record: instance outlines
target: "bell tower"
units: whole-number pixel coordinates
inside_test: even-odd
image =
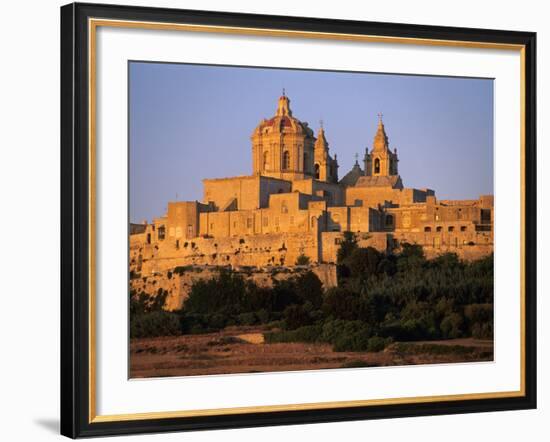
[[[314,146],[314,174],[313,176],[316,180],[334,183],[338,182],[338,177],[337,172],[338,166],[336,158],[332,159],[329,153],[329,144],[326,139],[322,121],[321,120],[319,130],[317,135],[317,139]]]
[[[389,143],[382,117],[383,116],[380,112],[378,115],[378,125],[376,134],[373,141],[373,147],[370,153],[366,151],[364,160],[365,162],[365,170],[367,176],[394,176],[398,175],[398,158],[396,148],[392,153],[389,147]]]

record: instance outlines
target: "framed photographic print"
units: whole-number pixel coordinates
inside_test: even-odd
[[[536,318],[535,33],[73,3],[61,8],[61,145],[62,153],[61,302],[61,433],[70,437],[258,426],[536,408]]]

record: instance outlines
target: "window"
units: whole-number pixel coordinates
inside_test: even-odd
[[[449,226],[448,228],[448,232],[453,232],[454,230],[454,226]]]
[[[380,172],[380,160],[377,158],[376,157],[374,164],[374,172],[375,174],[379,174]]]
[[[157,231],[158,233],[158,239],[160,240],[164,240],[165,238],[166,231],[165,230],[165,226],[160,226]]]
[[[180,243],[179,239],[177,240],[176,241],[176,246],[175,244],[176,249],[179,249],[180,247]]]
[[[187,227],[187,237],[190,238],[194,237],[194,229],[192,224],[188,224]]]
[[[315,164],[314,169],[314,175],[316,179],[319,179],[320,173],[320,168],[319,164]]]
[[[431,227],[428,226],[424,228],[424,232],[431,232]]]
[[[391,215],[386,215],[385,220],[385,224],[388,228],[389,227],[393,226],[394,220],[393,216]]]
[[[442,228],[443,227],[440,226],[436,227],[436,231],[439,232],[443,231],[442,230]]]
[[[288,210],[286,202],[282,202],[281,209],[281,213],[285,214],[288,213]]]
[[[269,165],[268,162],[268,152],[264,152],[263,155],[263,170],[265,171],[267,170]]]
[[[151,244],[151,234],[149,233],[147,233],[147,244]]]
[[[289,170],[290,168],[290,155],[289,151],[285,151],[283,155],[283,164],[282,166],[283,170]]]
[[[465,232],[467,229],[467,227],[465,226],[461,226],[460,229],[461,232]]]

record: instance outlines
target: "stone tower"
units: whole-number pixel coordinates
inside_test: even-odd
[[[398,158],[396,148],[394,152],[390,152],[388,139],[382,119],[382,115],[379,114],[378,128],[373,143],[373,147],[370,153],[366,151],[364,160],[365,164],[365,174],[368,176],[394,176],[398,175]]]
[[[252,144],[253,174],[289,180],[303,179],[314,175],[314,148],[315,138],[313,132],[306,122],[302,122],[294,117],[290,108],[290,100],[284,92],[279,98],[275,116],[270,119],[261,121],[254,131],[251,137]]]
[[[336,158],[331,158],[329,151],[329,145],[326,139],[324,129],[321,124],[314,147],[314,178],[324,182],[337,183],[338,181],[338,176],[337,172],[338,166]]]

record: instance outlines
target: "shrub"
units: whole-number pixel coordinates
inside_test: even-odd
[[[321,327],[318,325],[309,325],[294,330],[288,331],[271,332],[264,334],[265,342],[270,343],[301,342],[318,342],[321,332]]]
[[[299,255],[296,260],[296,264],[294,264],[300,266],[305,265],[309,265],[310,263],[310,258],[302,253],[302,254]]]
[[[334,342],[334,351],[338,352],[351,351],[364,351],[368,350],[369,334],[367,330],[362,330],[354,333],[348,334],[342,333],[338,335]]]
[[[367,351],[372,352],[379,352],[383,350],[390,344],[394,341],[391,337],[387,338],[380,337],[376,336],[372,336],[374,337],[369,338],[367,345]]]
[[[457,338],[462,336],[462,330],[461,330],[463,323],[463,317],[457,313],[452,313],[446,317],[442,320],[440,325],[441,331],[446,338]]]
[[[252,312],[245,312],[247,313],[242,313],[238,315],[237,316],[237,322],[242,325],[254,325],[258,322],[257,319],[256,315]]]
[[[301,305],[292,304],[285,309],[283,313],[285,328],[290,330],[294,329],[311,324],[312,320],[308,310]]]
[[[181,331],[180,320],[177,314],[163,311],[152,312],[136,315],[130,317],[130,338],[138,338],[179,335]]]

